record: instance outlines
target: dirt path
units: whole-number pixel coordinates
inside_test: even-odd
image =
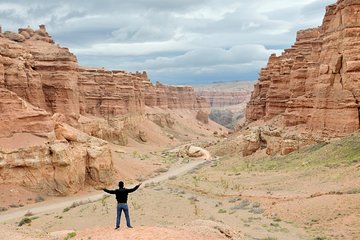
[[[66,197],[62,199],[52,203],[41,203],[35,207],[26,207],[3,214],[0,215],[0,222],[2,222],[17,218],[23,217],[26,213],[30,212],[34,214],[38,214],[64,208],[71,206],[75,202],[81,202],[96,201],[102,199],[105,193],[103,192],[97,192],[89,195],[76,197]],[[182,175],[196,168],[197,167],[202,165],[208,161],[205,160],[195,160],[183,165],[177,166],[169,169],[169,171],[153,178],[147,180],[143,182],[143,185],[150,183],[156,183],[164,181],[172,177]]]

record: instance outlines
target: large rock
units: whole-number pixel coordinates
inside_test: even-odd
[[[339,0],[336,4],[328,6],[322,26],[298,32],[295,44],[290,49],[286,49],[280,56],[271,55],[267,66],[261,70],[259,79],[254,88],[251,99],[247,106],[246,117],[248,122],[263,120],[267,121],[281,115],[283,128],[301,126],[313,133],[331,137],[343,136],[358,130],[360,125],[359,117],[360,85],[360,61],[359,57],[360,49],[359,39],[360,29],[360,19],[358,15],[360,8],[360,2],[351,0]],[[283,150],[287,152],[291,150]]]
[[[128,126],[125,119],[114,119],[109,122],[102,118],[88,117],[81,116],[79,120],[80,125],[79,129],[91,136],[93,136],[116,144],[125,146],[128,142],[128,138],[127,133]]]
[[[180,157],[189,157],[194,158],[207,160],[211,160],[212,158],[210,152],[200,147],[190,145],[186,145],[179,149],[178,148],[177,155]]]
[[[28,188],[48,194],[59,195],[65,195],[77,192],[81,190],[87,185],[98,187],[105,186],[111,183],[114,172],[111,153],[107,143],[101,140],[87,136],[84,143],[77,142],[55,141],[49,143],[45,145],[33,146],[17,149],[0,149],[0,184],[4,183],[11,184],[19,184]]]

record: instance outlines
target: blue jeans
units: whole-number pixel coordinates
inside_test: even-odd
[[[117,206],[117,213],[116,224],[116,228],[118,228],[120,227],[120,223],[121,215],[122,211],[124,211],[126,219],[127,227],[131,227],[129,212],[128,205],[125,203],[118,203]]]

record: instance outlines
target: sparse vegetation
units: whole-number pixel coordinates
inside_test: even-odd
[[[265,238],[260,239],[262,240],[277,240],[277,238],[271,237],[267,237]]]
[[[63,209],[63,211],[64,213],[69,211],[70,209],[70,207],[67,207]]]
[[[20,222],[19,221],[18,226],[23,226],[25,224],[30,224],[32,220],[30,219],[32,218],[25,217],[23,218],[22,218]]]
[[[227,179],[221,178],[221,180],[220,180],[222,188],[224,193],[229,189],[229,183]]]
[[[36,204],[37,203],[45,201],[44,197],[40,195],[37,195],[35,199]]]
[[[72,232],[68,233],[66,237],[65,236],[64,240],[70,240],[68,239],[72,238],[76,236],[76,232]]]
[[[352,189],[351,189],[345,192],[348,194],[360,194],[360,188],[354,188]]]
[[[106,204],[106,200],[111,196],[109,195],[104,194],[101,200],[102,207],[103,206],[107,205]]]
[[[73,202],[71,206],[64,208],[63,211],[64,213],[67,212],[73,208],[75,208],[82,205],[87,204],[93,202],[90,200],[85,201]]]
[[[330,143],[320,143],[306,147],[290,154],[283,156],[272,156],[262,157],[257,159],[252,156],[238,159],[236,165],[228,166],[218,166],[217,169],[223,171],[235,173],[243,172],[262,171],[296,170],[303,169],[303,170],[319,168],[337,168],[343,165],[348,166],[360,162],[360,133],[356,133],[342,139],[334,141]],[[228,156],[227,159],[232,159],[233,157]]]
[[[141,205],[139,205],[136,201],[132,201],[131,203],[133,208],[136,210],[141,209]]]
[[[197,202],[200,201],[196,198],[198,197],[192,196],[188,198],[191,202]]]
[[[323,237],[315,237],[314,240],[327,240],[329,238]]]
[[[155,173],[163,173],[168,172],[168,169],[166,168],[160,168],[156,170],[155,169]]]
[[[218,212],[218,213],[222,214],[227,212],[227,211],[223,209],[219,209]]]

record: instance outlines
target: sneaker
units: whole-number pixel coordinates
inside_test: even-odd
[[[129,228],[134,228],[131,226],[126,226]]]
[[[117,227],[113,230],[119,230],[120,228],[121,227]]]

